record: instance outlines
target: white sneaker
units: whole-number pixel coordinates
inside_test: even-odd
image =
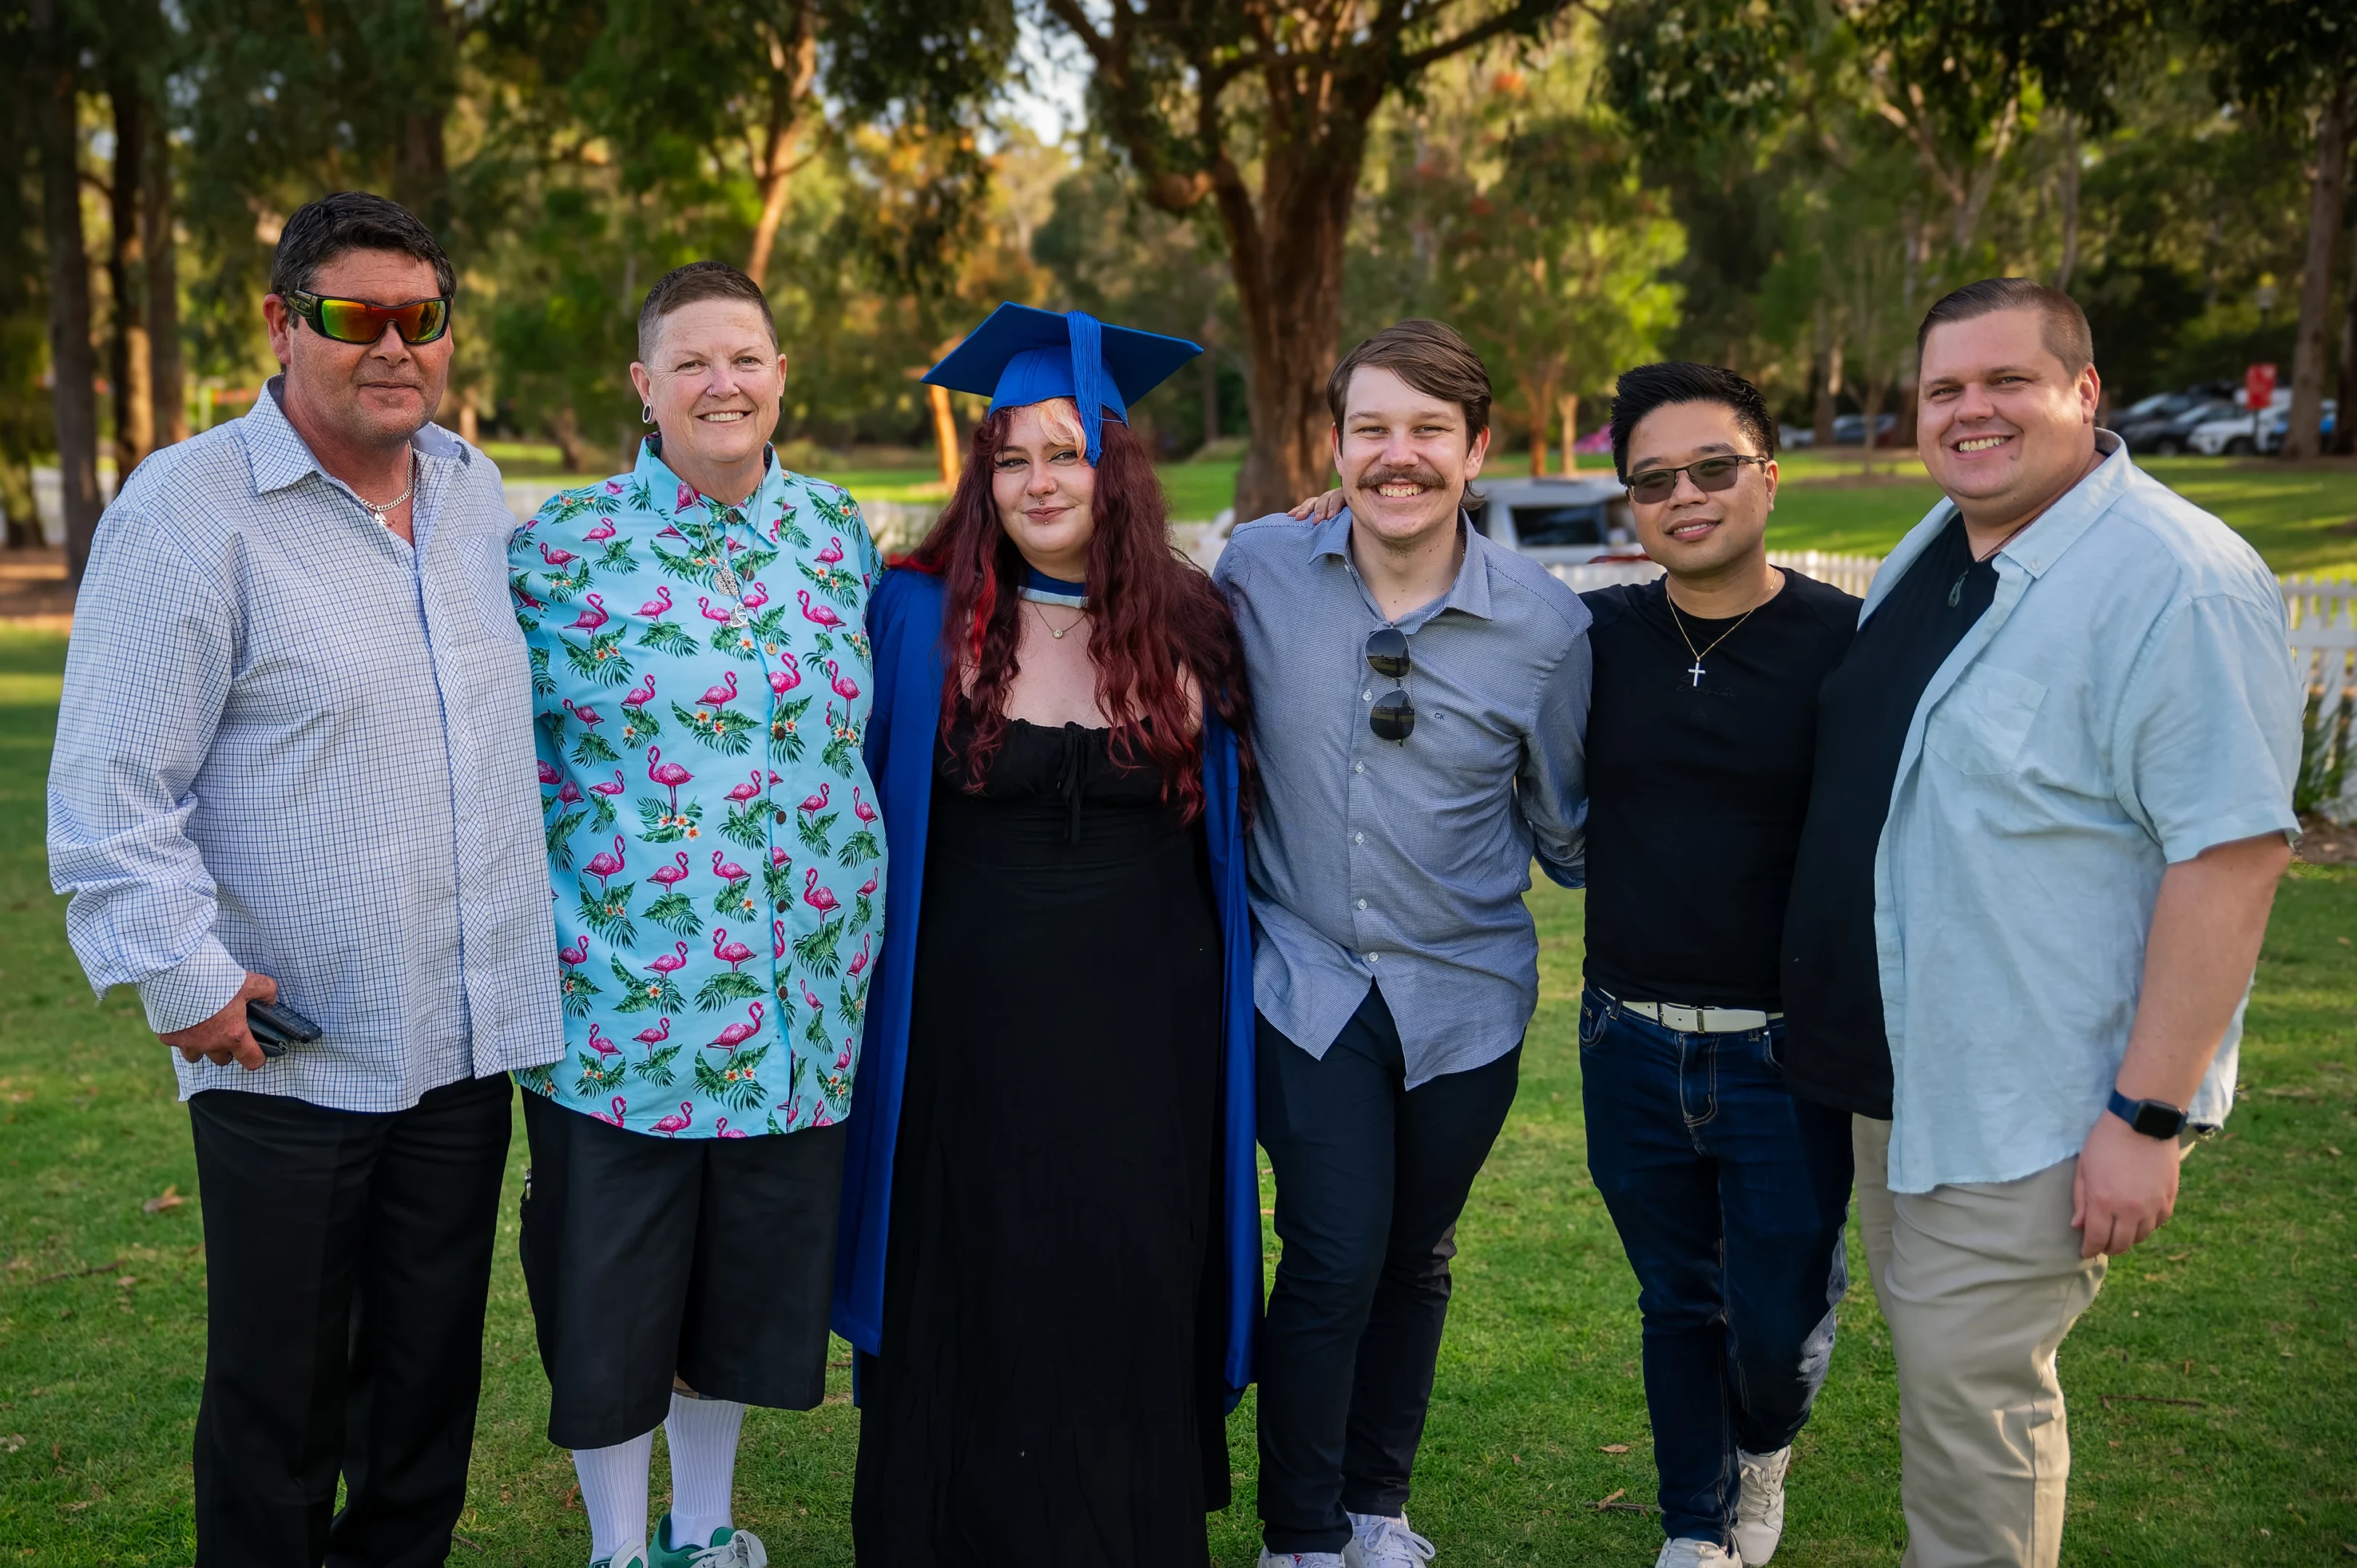
[[[1355,1541],[1347,1544],[1342,1552],[1275,1553],[1264,1547],[1258,1560],[1258,1568],[1367,1568]]]
[[[1431,1541],[1410,1530],[1405,1514],[1396,1517],[1353,1514],[1348,1515],[1354,1530],[1354,1544],[1361,1549],[1365,1568],[1418,1568],[1434,1558],[1437,1550]]]
[[[595,1560],[589,1568],[648,1568],[646,1549],[643,1543],[624,1546],[608,1556]]]
[[[1666,1541],[1657,1558],[1655,1568],[1744,1568],[1744,1560],[1737,1553],[1712,1542],[1691,1538],[1681,1538]]]
[[[1733,1542],[1744,1563],[1755,1568],[1767,1563],[1777,1550],[1784,1521],[1784,1486],[1792,1451],[1789,1445],[1771,1454],[1757,1455],[1738,1450],[1740,1489],[1732,1532]]]

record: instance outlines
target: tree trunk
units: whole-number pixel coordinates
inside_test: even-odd
[[[2079,141],[2076,118],[2067,110],[2060,111],[2063,124],[2063,154],[2058,197],[2062,226],[2061,252],[2053,287],[2067,293],[2079,259],[2081,188]]]
[[[1875,471],[1874,456],[1878,436],[1876,428],[1883,402],[1884,389],[1880,378],[1869,377],[1863,390],[1863,412],[1865,429],[1862,448],[1862,473],[1870,475]]]
[[[1562,472],[1567,476],[1578,471],[1578,457],[1577,450],[1577,421],[1580,399],[1577,393],[1566,393],[1557,398],[1557,406],[1562,445]]]
[[[95,357],[91,348],[88,258],[81,212],[75,64],[77,52],[57,0],[31,0],[30,12],[38,67],[34,78],[36,132],[42,180],[44,234],[48,273],[53,418],[60,467],[69,584],[79,586],[102,510],[96,475]]]
[[[2357,221],[2351,222],[2351,260],[2340,349],[2340,374],[2334,432],[2328,444],[2330,451],[2341,456],[2357,455]]]
[[[143,223],[146,257],[145,302],[151,370],[150,392],[156,445],[167,445],[186,440],[190,435],[177,299],[177,257],[168,127],[163,115],[152,108],[147,117],[150,141],[144,165],[145,182]]]
[[[1215,184],[1214,196],[1225,232],[1253,367],[1247,387],[1252,442],[1238,477],[1235,507],[1239,521],[1275,513],[1326,489],[1332,470],[1332,417],[1324,396],[1340,328],[1345,236],[1364,154],[1364,123],[1372,105],[1361,115],[1340,109],[1315,142],[1280,141],[1265,149],[1261,199],[1256,205],[1239,175],[1230,170]]]
[[[114,153],[110,189],[111,246],[108,267],[112,323],[110,371],[115,410],[115,453],[118,489],[154,447],[151,348],[145,297],[146,265],[142,230],[146,194],[143,167],[147,144],[144,99],[136,78],[125,70],[108,84],[113,116]]]
[[[2352,112],[2357,112],[2357,87],[2344,79],[2324,104],[2319,118],[2316,145],[2316,166],[2311,187],[2308,232],[2284,456],[2296,460],[2315,457],[2320,451],[2319,435],[2333,254],[2338,244],[2347,188],[2349,144]]]
[[[1841,334],[1833,328],[1828,303],[1821,297],[1815,306],[1816,329],[1822,377],[1817,387],[1813,410],[1813,445],[1821,452],[1834,445],[1837,403],[1844,375],[1844,343]]]
[[[1206,349],[1200,357],[1203,442],[1207,446],[1219,439],[1221,435],[1217,351],[1210,346],[1210,334],[1206,332]]]
[[[1534,387],[1525,383],[1524,399],[1530,446],[1530,473],[1533,478],[1544,477],[1547,471],[1547,458],[1551,443],[1552,386],[1544,382]]]
[[[928,384],[927,391],[931,423],[936,442],[939,475],[943,487],[953,489],[960,477],[961,467],[955,419],[947,388]]]
[[[602,467],[596,445],[582,435],[575,409],[568,405],[553,412],[544,419],[544,428],[548,435],[559,447],[563,460],[570,472],[576,474],[597,473]]]
[[[0,449],[0,518],[5,518],[5,547],[11,550],[38,547],[43,542],[28,463],[19,456]]]
[[[767,39],[770,68],[770,111],[765,149],[754,174],[763,201],[752,238],[747,271],[756,283],[763,285],[789,192],[795,133],[816,71],[816,36],[815,0],[804,0],[795,7],[791,35],[782,38],[770,32]]]

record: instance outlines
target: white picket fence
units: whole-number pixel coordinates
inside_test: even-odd
[[[1770,552],[1770,561],[1779,567],[1788,567],[1863,598],[1883,562],[1881,557],[1809,551],[1805,552]],[[1662,574],[1663,567],[1649,560],[1552,566],[1551,573],[1578,592],[1618,584],[1648,582]]]

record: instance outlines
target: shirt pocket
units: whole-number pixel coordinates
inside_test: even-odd
[[[1997,776],[2013,771],[2049,689],[2042,683],[1998,667],[1977,667],[1967,671],[1942,698],[1926,723],[1924,746],[1965,775]]]

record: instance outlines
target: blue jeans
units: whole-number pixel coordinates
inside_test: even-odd
[[[1792,1099],[1780,1066],[1783,1025],[1741,1034],[1680,1033],[1630,1013],[1590,987],[1582,996],[1579,1038],[1590,1169],[1640,1283],[1644,1370],[1665,1534],[1727,1544],[1739,1486],[1737,1449],[1764,1454],[1787,1446],[1803,1424],[1828,1365],[1835,1334],[1835,1306],[1847,1288],[1843,1237],[1853,1171],[1848,1114]]]

